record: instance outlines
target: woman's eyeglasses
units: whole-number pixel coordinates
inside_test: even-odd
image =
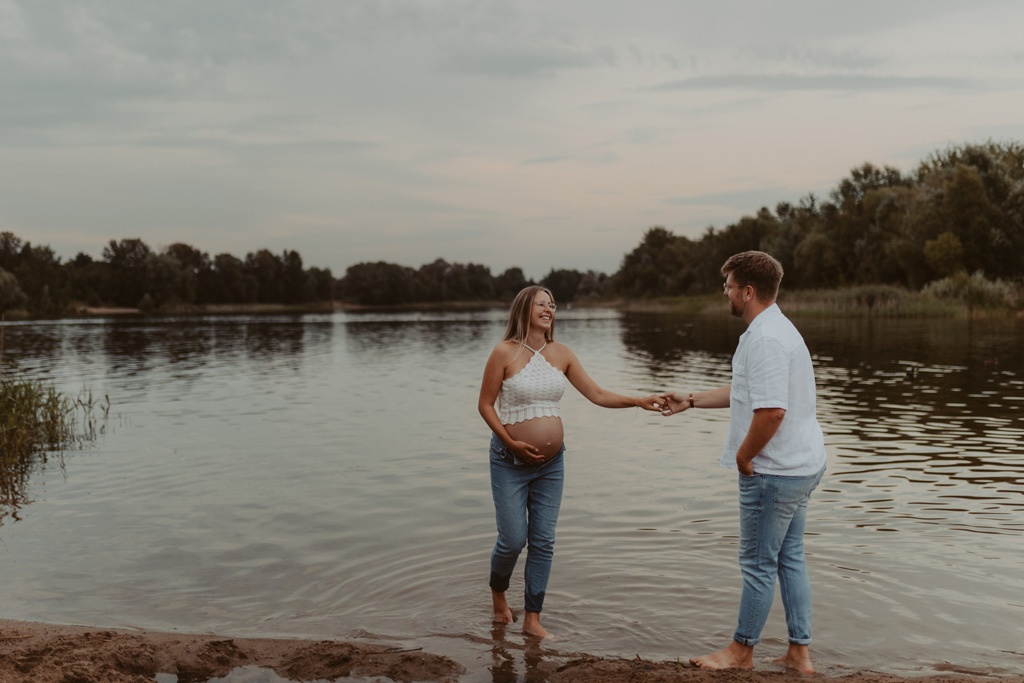
[[[556,311],[558,305],[554,303],[546,303],[538,301],[533,304],[539,309],[543,309],[547,308],[552,311]]]

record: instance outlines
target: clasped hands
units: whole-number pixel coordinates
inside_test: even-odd
[[[689,396],[675,392],[670,392],[661,396],[662,404],[658,411],[665,416],[670,416],[684,411],[690,408]]]
[[[664,416],[669,416],[686,410],[690,408],[689,395],[681,394],[677,392],[670,392],[662,394],[656,394],[637,400],[639,400],[639,406],[650,411],[658,412]]]

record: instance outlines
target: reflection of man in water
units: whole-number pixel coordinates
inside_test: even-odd
[[[810,355],[801,335],[774,302],[783,273],[780,263],[764,252],[748,251],[730,257],[720,270],[725,277],[724,290],[732,314],[748,324],[733,356],[731,385],[704,392],[670,394],[665,416],[693,408],[730,408],[729,432],[721,466],[739,469],[740,536],[739,560],[743,581],[737,626],[731,643],[722,650],[689,660],[697,666],[710,669],[753,668],[753,651],[769,614],[778,578],[787,623],[789,646],[787,653],[774,661],[803,673],[813,673],[808,647],[811,641],[811,590],[806,568],[803,540],[808,500],[824,474],[826,456],[823,435],[815,414],[815,382]]]

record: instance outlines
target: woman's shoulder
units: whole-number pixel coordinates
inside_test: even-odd
[[[522,345],[519,343],[513,340],[506,339],[499,342],[495,345],[491,354],[504,357],[511,357],[522,351]]]
[[[564,343],[556,341],[551,341],[547,343],[547,348],[550,352],[559,356],[560,357],[573,357],[574,355],[570,347]]]

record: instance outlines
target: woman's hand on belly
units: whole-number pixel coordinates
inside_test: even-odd
[[[518,460],[533,465],[539,465],[545,463],[545,456],[539,452],[536,447],[524,441],[515,440],[510,444],[508,444],[508,448]]]
[[[557,417],[540,417],[505,426],[509,434],[513,439],[531,446],[535,455],[533,459],[517,456],[526,461],[536,464],[544,461],[536,459],[536,455],[542,455],[545,459],[558,453],[563,444],[564,434],[561,419]]]

